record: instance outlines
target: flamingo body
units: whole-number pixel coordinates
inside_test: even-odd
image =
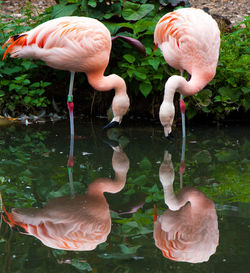
[[[102,177],[97,178],[89,185],[87,193],[84,195],[76,194],[74,197],[70,196],[64,196],[51,199],[43,208],[13,208],[11,212],[7,212],[4,208],[5,214],[3,217],[4,221],[12,227],[21,227],[25,232],[25,234],[31,235],[39,239],[45,245],[52,248],[57,249],[77,251],[82,251],[93,250],[101,243],[105,242],[111,230],[111,219],[109,205],[103,192],[116,193],[122,190],[126,184],[127,174],[129,167],[129,160],[126,154],[118,147],[115,146],[112,159],[112,166],[115,173],[114,179]]]
[[[95,70],[105,69],[109,61],[109,57],[111,49],[111,36],[109,31],[102,23],[95,19],[84,17],[63,17],[51,20],[50,20],[23,34],[23,36],[26,41],[24,46],[14,47],[11,51],[11,57],[16,57],[37,59],[41,59],[49,66],[56,69],[65,70],[76,72],[83,72],[87,73]],[[100,64],[99,58],[103,58]]]
[[[158,216],[155,206],[154,225],[154,233],[155,245],[161,250],[164,257],[172,260],[193,263],[200,263],[209,260],[210,256],[215,253],[217,247],[219,242],[219,237],[218,222],[214,202],[208,198],[196,188],[187,187],[183,188],[175,195],[173,185],[175,177],[174,169],[171,158],[171,154],[166,151],[164,155],[164,160],[161,165],[159,171],[159,177],[163,188],[164,196],[164,200],[168,208],[162,215]]]
[[[27,32],[10,37],[4,45],[10,43],[3,57],[4,60],[6,54],[10,53],[12,57],[39,59],[43,60],[47,65],[53,68],[63,70],[67,70],[72,73],[77,72],[82,72],[86,73],[90,84],[98,91],[105,91],[115,89],[115,96],[112,105],[114,116],[113,121],[120,123],[129,106],[129,99],[127,95],[125,81],[120,77],[114,74],[108,76],[104,76],[104,72],[107,66],[109,61],[112,42],[110,32],[102,23],[95,19],[86,17],[73,17],[63,17],[51,20],[44,23]],[[72,97],[72,90],[68,93]],[[72,76],[72,88],[74,79]]]
[[[220,37],[220,32],[217,23],[210,15],[199,9],[189,8],[183,8],[167,14],[160,19],[156,26],[154,34],[154,42],[161,50],[165,60],[171,66],[181,71],[182,74],[185,69],[191,75],[191,79],[187,82],[182,76],[171,76],[166,83],[165,88],[164,99],[160,109],[160,119],[165,131],[166,136],[170,133],[175,111],[173,103],[174,94],[177,88],[181,94],[186,96],[193,95],[201,90],[212,80],[215,75],[219,55]]]

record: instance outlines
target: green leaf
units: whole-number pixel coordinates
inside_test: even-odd
[[[111,10],[109,9],[104,16],[105,19],[110,19],[113,15],[118,16],[120,17],[121,15],[121,4],[119,3],[115,3],[111,5]]]
[[[124,244],[120,244],[120,246],[122,253],[127,254],[136,254],[137,249],[141,247],[141,245],[134,246],[132,247],[128,247]]]
[[[42,84],[40,84],[44,87],[48,87],[47,86],[51,85],[51,82],[42,82]]]
[[[29,96],[25,96],[24,101],[27,105],[28,104],[31,102],[32,98]]]
[[[23,84],[23,85],[27,85],[30,84],[30,80],[26,79],[24,79]]]
[[[52,249],[52,253],[54,256],[55,257],[59,256],[64,255],[67,253],[65,250],[56,249]]]
[[[38,82],[36,82],[32,84],[31,83],[30,88],[36,88],[40,87],[40,83]]]
[[[195,154],[194,153],[193,160],[198,160],[196,161],[200,164],[207,164],[211,162],[212,160],[212,158],[210,154],[207,150],[203,150],[199,152]]]
[[[131,21],[135,21],[139,20],[144,17],[154,9],[154,5],[150,4],[143,4],[141,5],[126,1],[124,8],[122,12],[122,15],[125,20]]]
[[[137,78],[141,80],[145,80],[146,78],[146,74],[143,73],[139,71],[135,70],[134,73],[134,74]]]
[[[149,169],[153,168],[152,167],[152,165],[150,161],[145,157],[144,157],[140,163],[140,169],[144,170]]]
[[[9,87],[9,91],[11,91],[15,89],[16,89],[16,84],[10,84]]]
[[[242,102],[243,105],[245,109],[245,111],[248,111],[250,108],[250,96],[245,96],[247,97],[243,99]]]
[[[156,58],[151,58],[153,59],[149,59],[148,62],[154,69],[155,70],[157,70],[160,63],[160,60]]]
[[[94,8],[97,6],[97,1],[95,0],[88,0],[88,5]]]
[[[226,150],[222,150],[216,153],[215,155],[217,159],[221,162],[230,162],[234,160],[236,160],[238,153],[237,151],[230,149]]]
[[[208,106],[211,102],[211,99],[210,99],[212,96],[212,91],[208,89],[205,89],[203,90],[197,94],[196,93],[195,97],[198,101],[200,105],[204,107]]]
[[[78,6],[79,5],[74,4],[65,6],[66,5],[60,4],[56,5],[54,5],[51,13],[51,17],[53,18],[57,18],[65,16],[70,16],[77,10]]]
[[[250,87],[242,87],[241,89],[244,94],[250,93]]]
[[[44,89],[40,89],[40,91],[39,89],[37,93],[39,94],[40,97],[45,91]]]
[[[147,181],[147,176],[143,174],[138,177],[134,179],[134,183],[137,185],[142,185],[146,183]]]
[[[124,56],[123,54],[123,58],[129,62],[129,63],[133,63],[135,61],[135,57],[134,56],[129,54],[125,54]]]
[[[22,65],[26,70],[30,69],[30,68],[35,66],[36,68],[36,65],[31,62],[32,61],[26,60],[22,62]]]
[[[2,90],[0,90],[0,97],[3,97],[5,94],[6,93]]]
[[[220,87],[218,91],[222,96],[223,98],[221,99],[226,100],[230,100],[228,101],[233,102],[237,101],[240,96],[240,92],[237,92],[238,90],[234,88],[226,87],[221,87],[221,89]]]
[[[21,67],[17,66],[13,67],[12,68],[10,67],[6,67],[0,71],[4,74],[11,75],[15,73],[19,72],[23,69]]]
[[[144,82],[140,83],[139,88],[142,94],[146,97],[149,95],[152,90],[152,83],[151,85],[150,81],[146,81],[148,82]]]
[[[73,266],[78,269],[81,270],[86,270],[90,272],[91,270],[92,272],[92,269],[90,265],[88,265],[90,264],[84,261],[85,262],[83,262],[77,259],[72,259],[71,262],[72,266]]]

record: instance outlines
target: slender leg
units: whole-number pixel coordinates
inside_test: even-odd
[[[180,189],[182,189],[183,185],[183,174],[185,170],[185,145],[186,139],[184,138],[182,138],[182,146],[181,159],[179,171],[180,179]]]
[[[182,126],[182,137],[184,138],[186,137],[185,126],[185,104],[182,93],[180,96],[180,108],[181,112]],[[181,75],[183,78],[183,71],[181,71]]]
[[[74,118],[73,111],[74,107],[73,98],[73,88],[74,78],[75,72],[72,72],[71,70],[70,81],[69,90],[68,94],[67,103],[69,112],[70,122],[70,130],[71,136],[74,136]]]
[[[70,141],[70,149],[67,165],[69,181],[70,185],[71,197],[74,198],[75,196],[75,194],[73,184],[73,172],[74,160],[73,156],[74,152],[74,135],[71,134]]]

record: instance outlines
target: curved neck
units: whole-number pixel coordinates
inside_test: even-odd
[[[99,91],[107,91],[113,89],[115,89],[115,93],[116,95],[121,94],[121,95],[126,94],[126,86],[125,82],[122,78],[115,74],[112,74],[108,76],[104,76],[103,73],[88,73],[87,75],[89,83],[93,86],[92,87]]]
[[[201,75],[197,74],[193,74],[189,82],[184,77],[175,75],[170,77],[167,81],[165,85],[164,97],[164,101],[171,102],[173,102],[175,92],[178,88],[178,90],[182,95],[187,96],[194,95],[206,86],[206,84],[212,79],[208,79],[208,77],[204,77]]]
[[[184,206],[185,206],[187,202],[190,202],[190,206],[192,209],[194,213],[198,211],[199,213],[202,209],[205,212],[206,209],[214,209],[214,203],[209,199],[201,192],[195,188],[183,188],[183,189],[179,191],[177,195],[175,195],[173,190],[173,186],[171,187],[169,186],[164,189],[164,196],[166,205],[167,205],[170,209],[175,211],[180,209]]]

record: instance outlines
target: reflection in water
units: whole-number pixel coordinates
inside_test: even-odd
[[[95,249],[97,245],[106,241],[111,229],[111,220],[109,206],[103,192],[116,193],[122,190],[126,182],[126,178],[129,167],[129,159],[119,146],[113,148],[112,166],[116,176],[113,180],[108,178],[99,178],[95,180],[89,185],[86,195],[74,194],[72,170],[73,166],[73,142],[71,138],[71,146],[68,164],[70,185],[71,185],[71,196],[60,197],[52,199],[46,204],[44,208],[39,209],[35,208],[15,208],[9,213],[5,211],[6,215],[5,221],[12,227],[22,228],[26,234],[32,235],[41,240],[43,244],[52,248],[68,250],[91,250]]]
[[[173,189],[174,175],[174,171],[171,159],[171,155],[166,151],[164,156],[164,160],[159,171],[160,180],[163,186],[165,202],[169,209],[166,210],[161,216],[157,217],[156,209],[155,208],[154,227],[154,234],[155,244],[162,252],[165,257],[177,261],[183,261],[193,263],[208,261],[210,256],[215,253],[219,238],[218,222],[215,207],[213,201],[209,199],[201,192],[197,189],[193,188],[183,188],[175,196]]]

